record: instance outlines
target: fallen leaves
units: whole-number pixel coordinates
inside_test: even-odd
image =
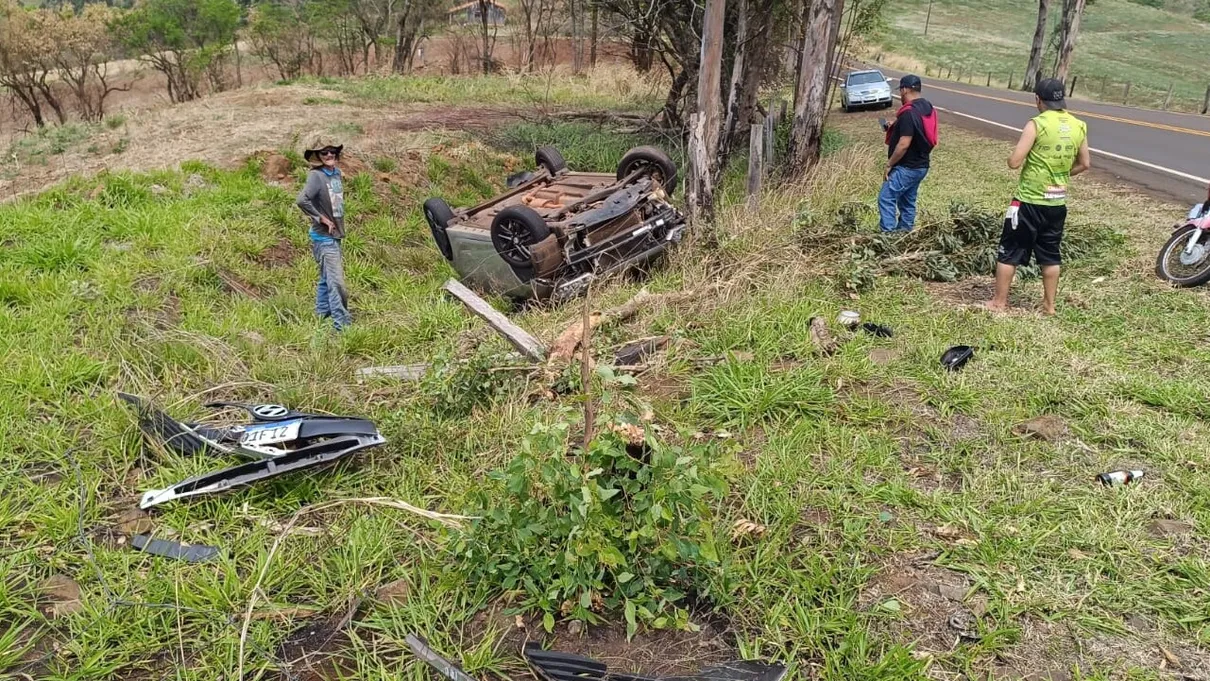
[[[746,538],[758,539],[764,536],[767,531],[767,527],[758,523],[745,519],[739,519],[734,523],[731,536],[733,541],[739,541]]]

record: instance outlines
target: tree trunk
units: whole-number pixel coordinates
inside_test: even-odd
[[[1045,36],[1049,12],[1050,0],[1038,0],[1038,14],[1036,26],[1025,76],[1022,86],[1023,91],[1032,91],[1036,85],[1036,77],[1041,67],[1045,44]]]
[[[682,122],[679,103],[689,82],[691,75],[689,69],[685,68],[675,75],[670,88],[662,112],[665,126],[671,128],[679,128]]]
[[[693,170],[695,200],[689,209],[702,221],[709,221],[713,216],[714,202],[714,187],[718,165],[718,152],[720,132],[721,78],[726,0],[707,0],[703,21],[697,91],[698,133],[690,138],[701,144],[701,149],[690,150],[690,163],[696,166]]]
[[[482,45],[482,74],[489,75],[492,69],[488,27],[489,19],[489,12],[492,5],[488,0],[478,0],[478,5],[480,12],[481,35]]]
[[[1066,83],[1072,61],[1080,23],[1085,5],[1085,0],[1065,0],[1058,61],[1055,77],[1062,82]]]
[[[237,81],[237,87],[242,88],[243,86],[241,57],[238,34],[232,38],[232,46],[234,51],[234,55]]]
[[[405,30],[410,8],[410,4],[400,12],[396,27],[396,41],[392,65],[392,69],[394,73],[399,74],[405,73],[407,62],[407,54],[408,46],[405,42]]]
[[[752,0],[738,0],[737,21],[735,33],[736,41],[729,84],[723,138],[724,149],[729,149],[734,139],[737,124],[739,102],[745,74],[745,68],[749,49],[751,45],[751,36],[749,32],[749,7]]]
[[[577,11],[577,0],[568,0],[570,14],[572,41],[572,51],[573,73],[578,75],[582,69],[582,48],[580,24],[580,12]]]
[[[736,62],[742,61],[742,72],[737,83],[734,69],[732,76],[731,93],[728,99],[727,122],[720,152],[721,158],[720,165],[725,166],[729,151],[742,148],[745,131],[753,119],[760,85],[771,59],[780,59],[780,51],[774,39],[774,32],[772,11],[776,0],[746,0],[740,10],[746,10],[745,32],[737,31],[737,36],[746,36],[743,43],[736,46]],[[771,115],[765,123],[772,127],[774,120]]]
[[[589,66],[594,68],[597,64],[599,35],[598,30],[598,19],[599,9],[598,5],[594,2],[591,9],[590,46]]]
[[[832,49],[834,41],[831,33],[837,0],[814,0],[810,9],[800,68],[800,76],[796,84],[795,95],[795,110],[789,148],[790,171],[794,175],[800,175],[818,161],[827,101],[828,83],[828,52]]]
[[[845,0],[837,0],[833,16],[830,37],[832,45],[828,52],[827,61],[827,85],[828,93],[826,97],[827,107],[831,105],[833,93],[837,82],[833,77],[838,68],[843,68],[843,53],[837,53],[847,47],[847,40],[842,42],[841,26],[844,9]],[[861,8],[861,0],[855,0],[850,22],[854,21]]]

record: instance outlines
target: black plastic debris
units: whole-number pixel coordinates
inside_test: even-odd
[[[950,371],[959,371],[965,366],[974,355],[974,347],[965,345],[959,345],[950,348],[944,352],[941,358],[941,363],[944,368]]]
[[[206,545],[195,545],[187,546],[174,541],[163,539],[155,539],[143,534],[136,534],[131,537],[131,546],[137,550],[164,557],[181,560],[192,563],[204,562],[218,558],[221,554],[220,548]]]
[[[786,667],[779,663],[768,663],[756,661],[736,661],[706,668],[694,675],[667,677],[650,677],[610,672],[605,664],[590,658],[562,652],[543,650],[539,644],[530,642],[524,648],[525,659],[538,677],[544,681],[781,681],[786,674]]]
[[[294,411],[280,405],[264,404],[213,403],[205,406],[212,408],[238,408],[249,412],[252,422],[227,426],[211,426],[176,420],[137,396],[119,392],[119,397],[137,410],[141,428],[146,436],[162,441],[169,448],[185,456],[200,453],[238,455],[252,460],[232,467],[201,474],[166,488],[146,491],[139,502],[142,509],[180,498],[219,492],[279,475],[331,462],[367,448],[383,444],[385,440],[372,421],[363,418],[317,415]]]
[[[861,325],[862,330],[867,333],[878,337],[887,338],[893,337],[893,331],[890,327],[870,322],[866,322]]]
[[[405,641],[417,657],[450,681],[476,681],[467,674],[451,661],[441,656],[431,649],[424,640],[412,634],[405,635]]]

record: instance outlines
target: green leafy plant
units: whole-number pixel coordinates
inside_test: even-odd
[[[595,623],[608,614],[622,613],[630,637],[641,623],[656,628],[688,626],[687,599],[721,569],[714,534],[714,503],[728,491],[725,477],[705,445],[686,448],[659,443],[643,425],[623,418],[607,418],[586,451],[568,454],[569,423],[536,426],[522,444],[521,452],[506,468],[491,475],[498,487],[480,492],[477,498],[481,519],[454,543],[461,563],[471,579],[520,596],[524,608],[543,612],[546,630],[551,631],[558,617]]]

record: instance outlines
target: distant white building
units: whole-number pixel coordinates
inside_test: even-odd
[[[482,6],[479,0],[472,0],[447,11],[449,23],[465,25],[472,24],[480,24],[482,20],[481,11]],[[489,0],[485,3],[488,12],[487,21],[489,25],[502,25],[506,23],[507,17],[507,9],[493,0]]]

